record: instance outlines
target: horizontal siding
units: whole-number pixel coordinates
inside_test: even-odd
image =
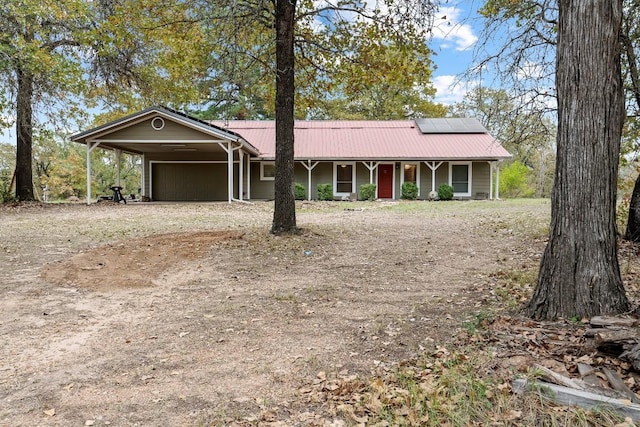
[[[113,140],[135,140],[156,141],[160,142],[165,141],[205,140],[211,140],[215,138],[197,130],[176,123],[164,118],[165,127],[160,130],[156,130],[151,126],[152,118],[139,123],[111,133],[102,138],[106,141]]]
[[[491,180],[490,165],[488,162],[474,162],[473,165],[472,188],[472,198],[488,198],[490,193],[491,184]]]

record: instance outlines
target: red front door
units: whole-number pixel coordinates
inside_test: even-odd
[[[378,193],[378,198],[385,199],[389,199],[393,198],[393,182],[394,164],[379,164],[378,167],[378,181],[377,185]]]

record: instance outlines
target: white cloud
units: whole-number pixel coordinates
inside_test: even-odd
[[[446,48],[454,47],[458,51],[464,51],[470,49],[478,40],[471,25],[460,22],[461,9],[454,7],[441,7],[435,18],[432,33],[434,39],[444,40],[441,47]]]
[[[435,76],[432,83],[436,90],[435,102],[441,103],[445,105],[450,105],[462,101],[466,93],[478,85],[476,82],[460,82],[455,75],[445,75],[441,76]]]

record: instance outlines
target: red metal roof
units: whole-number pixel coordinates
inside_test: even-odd
[[[423,134],[413,121],[295,121],[295,158],[299,160],[313,159],[394,160],[410,159],[423,160],[468,160],[479,159],[494,160],[512,157],[489,133]],[[263,158],[272,160],[275,156],[275,121],[231,121],[227,123],[214,122],[214,124],[239,134],[248,142],[259,150]]]

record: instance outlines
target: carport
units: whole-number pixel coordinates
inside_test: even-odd
[[[250,198],[250,158],[259,156],[259,151],[235,132],[208,123],[167,108],[156,106],[74,135],[70,139],[86,145],[87,204],[91,204],[91,152],[97,148],[113,150],[116,155],[116,186],[120,186],[120,160],[121,152],[142,155],[142,194],[151,200],[192,201],[242,201]]]

